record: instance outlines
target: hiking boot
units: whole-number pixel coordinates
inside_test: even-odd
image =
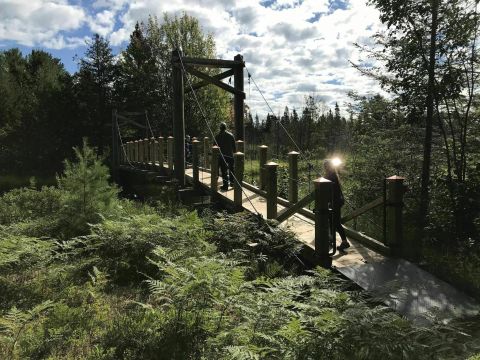
[[[350,247],[350,244],[347,242],[342,242],[337,248],[338,251],[344,252],[345,250],[346,249]]]

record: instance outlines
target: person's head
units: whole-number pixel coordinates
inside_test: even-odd
[[[221,122],[220,125],[220,131],[226,131],[226,129],[227,127],[225,122]]]
[[[336,171],[335,167],[332,162],[331,159],[328,159],[324,160],[324,167],[327,174],[330,173],[336,173]]]

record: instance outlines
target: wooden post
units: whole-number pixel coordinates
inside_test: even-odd
[[[299,153],[295,151],[288,152],[289,174],[289,186],[288,199],[292,204],[298,202],[298,159]]]
[[[210,140],[208,137],[204,137],[204,167],[205,169],[209,169],[210,165],[210,161],[211,145]]]
[[[276,219],[277,215],[277,198],[278,194],[277,187],[277,172],[278,164],[274,162],[268,162],[265,166],[266,177],[267,199],[267,219]]]
[[[127,152],[128,158],[127,158],[129,163],[131,163],[133,159],[132,153],[133,145],[132,147],[132,143],[130,140],[127,144],[127,148],[128,150]]]
[[[236,181],[234,183],[234,203],[236,208],[240,209],[243,207],[242,202],[242,184],[244,173],[244,152],[237,151],[234,155],[234,172]]]
[[[158,158],[157,143],[155,137],[151,137],[150,141],[151,145],[151,156],[152,168],[155,169]]]
[[[210,183],[211,189],[211,197],[212,201],[215,200],[217,192],[218,192],[218,178],[219,164],[220,148],[217,146],[213,146],[211,149],[211,185]]]
[[[404,188],[403,183],[405,179],[403,177],[395,176],[391,176],[386,179],[387,194],[386,213],[386,223],[387,245],[391,248],[393,256],[414,255],[409,253],[411,249],[406,249],[403,243],[403,234],[402,215]]]
[[[200,141],[196,140],[192,140],[192,152],[193,172],[193,180],[194,186],[198,186],[199,180],[199,159]]]
[[[164,159],[165,152],[164,147],[164,139],[161,135],[159,138],[158,136],[158,160],[160,168],[163,169]]]
[[[237,152],[241,152],[244,153],[244,141],[240,140],[237,140],[236,143],[236,150]]]
[[[244,88],[244,84],[243,67],[244,69],[243,57],[238,53],[234,58],[235,61],[240,61],[243,63],[240,65],[235,65],[233,69],[234,71],[234,88],[242,92],[242,94],[236,93],[234,95],[234,108],[235,138],[238,140],[245,140],[244,131],[244,104],[245,94],[243,94]]]
[[[149,158],[149,140],[148,138],[144,138],[143,141],[143,152],[144,150],[143,164],[145,168],[148,168]]]
[[[171,136],[170,135],[167,139],[167,156],[168,168],[170,172],[173,172],[174,156],[174,138]]]
[[[175,140],[175,154],[174,163],[175,161],[174,171],[175,177],[179,182],[180,187],[185,187],[185,133],[184,110],[184,94],[183,71],[180,62],[180,58],[184,56],[180,50],[177,49],[172,51],[172,76],[173,98],[173,132]]]
[[[321,178],[314,180],[315,202],[315,254],[322,266],[327,268],[331,266],[331,259],[329,255],[330,239],[330,218],[329,207],[332,202],[333,196],[333,183],[329,180],[322,177]]]
[[[259,146],[259,187],[261,190],[265,190],[266,185],[265,170],[265,165],[267,161],[267,154],[268,146],[264,145],[260,145],[262,146]]]
[[[140,166],[143,165],[144,159],[144,148],[143,139],[139,139],[139,164]]]
[[[137,165],[139,162],[139,142],[140,141],[136,140],[134,142],[134,160]]]

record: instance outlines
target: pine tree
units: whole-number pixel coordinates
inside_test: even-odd
[[[83,134],[89,137],[93,145],[98,147],[101,152],[110,144],[111,131],[109,126],[111,123],[112,100],[113,85],[117,72],[117,68],[115,63],[113,54],[108,41],[96,33],[89,42],[87,42],[88,47],[83,57],[80,61],[79,71],[76,75],[76,95],[81,107],[80,111],[84,120],[84,129]]]

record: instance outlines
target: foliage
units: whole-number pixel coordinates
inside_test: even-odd
[[[75,116],[75,103],[71,92],[72,82],[70,76],[64,68],[59,59],[44,51],[36,50],[25,56],[16,48],[0,52],[0,167],[2,173],[11,172],[21,175],[50,175],[61,168],[61,162],[72,146],[77,144],[78,129]]]
[[[375,359],[436,358],[453,359],[474,348],[474,341],[454,328],[436,327],[429,329],[416,327],[384,307],[371,305],[356,291],[349,290],[346,282],[325,270],[318,269],[299,275],[303,269],[294,257],[298,250],[291,234],[247,214],[232,215],[208,213],[199,218],[196,213],[177,209],[172,214],[165,205],[158,208],[117,199],[119,212],[115,218],[102,218],[91,229],[89,234],[61,242],[17,235],[13,231],[16,219],[2,229],[0,248],[0,305],[0,357],[8,359],[39,358],[63,359],[68,358],[115,359],[256,358],[285,359]],[[35,203],[24,203],[22,208],[35,207]],[[8,194],[11,203],[15,203],[14,194]],[[50,198],[49,188],[45,188],[45,197]],[[25,195],[21,192],[15,192],[21,200]],[[248,246],[255,241],[257,246]]]
[[[95,33],[90,40],[86,42],[87,48],[84,55],[79,61],[79,67],[78,71],[74,76],[74,87],[75,99],[79,108],[78,119],[81,126],[81,132],[82,136],[89,136],[91,142],[95,146],[102,152],[109,143],[111,132],[110,126],[113,103],[113,84],[117,77],[117,67],[114,60],[114,56],[108,40]]]
[[[197,19],[186,14],[179,17],[171,17],[165,13],[162,23],[155,17],[151,16],[146,24],[136,24],[135,29],[130,37],[130,42],[119,61],[119,76],[115,85],[119,105],[121,110],[147,112],[154,132],[165,136],[172,133],[172,112],[171,63],[172,51],[176,49],[183,49],[183,56],[206,58],[215,58],[215,42],[211,34],[205,34]],[[228,118],[229,97],[225,91],[211,85],[196,91],[197,98],[213,131],[217,130],[218,124]],[[211,136],[205,125],[205,120],[197,105],[196,100],[192,93],[188,93],[185,98],[185,111],[186,127],[191,136]],[[187,75],[188,79],[184,83],[185,88],[197,81],[193,76]],[[217,73],[219,69],[201,69],[211,75]],[[135,133],[134,129],[127,128],[123,130],[130,134]]]
[[[302,263],[298,257],[301,249],[301,245],[295,238],[294,233],[283,230],[255,215],[245,212],[241,214],[230,215],[226,213],[219,214],[211,213],[206,210],[203,214],[205,217],[206,227],[211,233],[211,239],[217,247],[218,251],[228,254],[242,252],[246,254],[250,260],[252,266],[248,272],[249,276],[257,277],[260,274],[270,277],[274,277],[294,271],[299,268]]]
[[[114,214],[118,209],[117,199],[118,189],[115,185],[111,185],[108,181],[109,177],[109,170],[97,156],[95,150],[89,146],[84,139],[83,148],[74,148],[77,159],[77,162],[65,161],[65,169],[63,175],[57,178],[59,189],[63,191],[62,202],[62,208],[60,212],[60,220],[69,225],[65,227],[74,234],[87,233],[89,224],[98,223],[104,217]]]

